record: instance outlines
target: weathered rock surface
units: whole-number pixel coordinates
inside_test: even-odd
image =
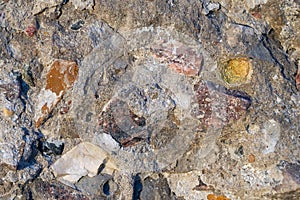
[[[246,199],[300,199],[300,181],[300,125],[300,54],[299,13],[300,5],[298,0],[248,0],[244,1],[230,0],[211,1],[207,0],[145,0],[103,0],[99,1],[67,0],[34,1],[24,0],[13,1],[5,0],[0,3],[0,199],[205,199],[209,200]]]

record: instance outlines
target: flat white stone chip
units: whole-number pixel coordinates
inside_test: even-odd
[[[72,183],[76,183],[80,178],[87,175],[90,177],[97,175],[98,169],[99,167],[104,161],[108,156],[107,152],[95,145],[91,143],[87,142],[83,142],[78,145],[69,151],[65,154],[52,165],[53,170],[56,177]]]

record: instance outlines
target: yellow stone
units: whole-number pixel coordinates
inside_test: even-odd
[[[242,84],[246,82],[249,80],[252,74],[252,66],[249,58],[233,58],[235,59],[230,59],[224,67],[223,66],[222,72],[222,76],[225,81],[230,84]]]
[[[11,117],[14,113],[12,110],[8,109],[5,107],[3,109],[3,115],[6,117]]]

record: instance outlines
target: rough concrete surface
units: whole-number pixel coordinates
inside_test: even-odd
[[[299,0],[99,0],[0,0],[0,199],[7,200],[89,199],[150,200],[202,200],[300,199],[300,4]]]

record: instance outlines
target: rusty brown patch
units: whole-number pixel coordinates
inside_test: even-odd
[[[39,128],[43,122],[44,120],[44,118],[40,117],[42,118],[39,118],[36,122],[36,126],[35,124],[36,128]]]
[[[51,102],[45,104],[40,108],[41,115],[36,122],[36,127],[38,128],[46,119],[49,114],[60,100],[65,92],[68,88],[72,87],[77,78],[78,74],[78,68],[77,64],[73,61],[61,60],[57,60],[52,63],[52,64],[46,78],[46,83],[45,90],[49,90],[54,93],[56,94],[56,99]],[[45,97],[40,97],[43,98]]]
[[[248,162],[251,163],[255,162],[255,155],[251,154],[249,155],[248,156]]]
[[[76,63],[72,61],[66,61],[58,60],[53,63],[49,72],[47,75],[46,91],[48,89],[53,92],[58,96],[60,96],[63,91],[68,88],[71,87],[77,78],[78,74],[78,67]]]
[[[295,78],[296,84],[297,89],[300,90],[300,70],[298,70],[298,72]]]
[[[41,110],[42,110],[43,115],[44,114],[48,114],[50,110],[48,106],[47,107],[47,103],[43,105]]]

